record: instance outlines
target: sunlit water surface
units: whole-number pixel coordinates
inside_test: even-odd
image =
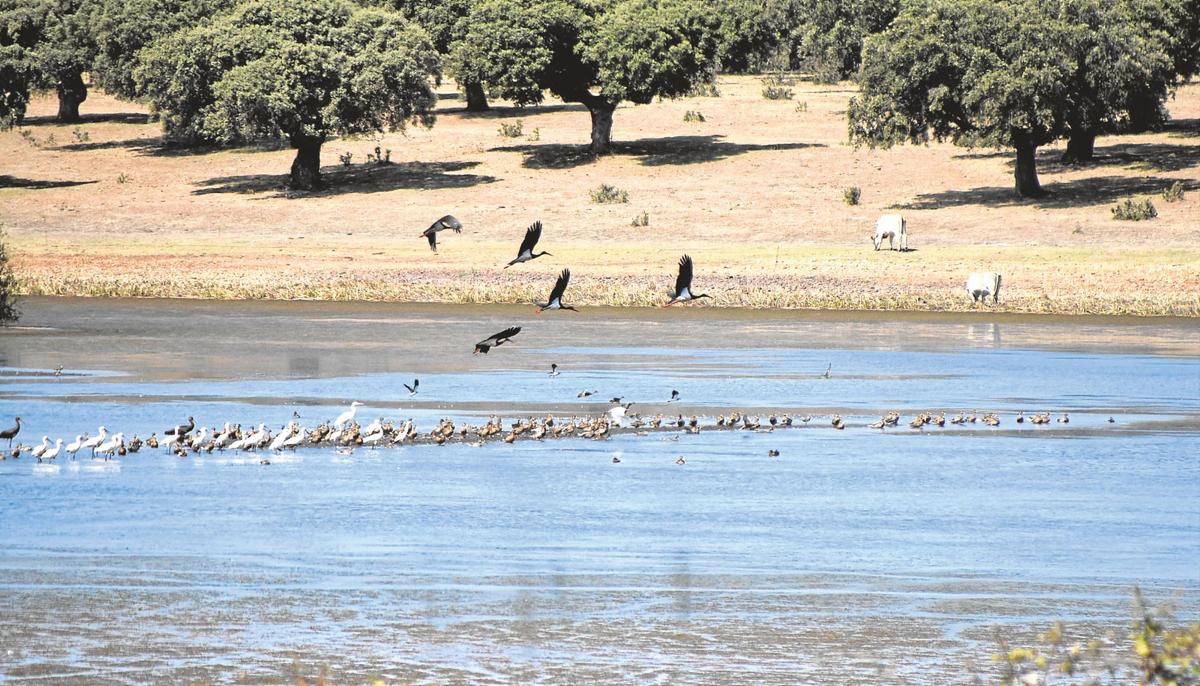
[[[616,395],[649,413],[709,415],[732,409],[814,416],[801,428],[769,432],[727,431],[569,440],[334,452],[313,448],[278,456],[215,454],[181,459],[147,449],[119,460],[0,461],[0,683],[288,683],[325,674],[335,683],[363,683],[374,677],[406,683],[963,683],[988,670],[997,635],[1026,641],[1059,618],[1079,637],[1125,627],[1133,586],[1175,603],[1179,618],[1196,618],[1200,593],[1200,384],[1199,327],[1192,322],[689,312],[586,312],[574,317],[533,317],[527,308],[28,300],[22,329],[0,332],[0,424],[22,415],[24,443],[107,429],[145,436],[194,415],[199,423],[283,424],[296,413],[310,426],[337,415],[352,398],[366,402],[361,417],[413,418],[427,429],[438,419],[601,412]],[[1002,427],[873,431],[864,426],[887,410],[1000,411]],[[472,343],[512,323],[526,329],[486,357],[471,357]],[[1011,421],[1017,410],[1070,412],[1071,423],[1039,428]],[[832,411],[851,424],[844,432],[828,427]],[[421,378],[416,398],[400,385]]]

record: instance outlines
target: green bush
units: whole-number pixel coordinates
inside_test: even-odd
[[[703,114],[698,111],[687,110],[683,118],[683,122],[705,122],[706,120]]]
[[[501,123],[499,127],[499,136],[507,138],[520,138],[523,134],[523,122],[519,119],[512,123]]]
[[[353,157],[353,152],[347,151],[338,155],[339,160],[344,167],[350,167],[352,163]]]
[[[1182,200],[1185,188],[1182,181],[1177,181],[1161,193],[1166,202],[1173,202]]]
[[[609,184],[601,184],[599,187],[590,191],[590,197],[592,202],[596,204],[619,204],[628,202],[628,193]]]
[[[647,212],[643,211],[633,219],[631,226],[636,227],[647,227],[649,224],[649,216]]]
[[[779,86],[765,86],[762,91],[762,95],[765,99],[772,100],[791,100],[794,94],[791,88]]]
[[[1111,209],[1113,218],[1117,220],[1138,221],[1151,219],[1157,217],[1157,211],[1148,197],[1139,202],[1136,201],[1132,198],[1126,198]]]
[[[852,186],[845,189],[843,193],[843,197],[844,201],[847,205],[854,206],[859,204],[861,196],[861,189],[857,186]]]
[[[2,227],[0,227],[0,324],[17,320],[20,313],[16,306],[16,279],[9,266],[6,248],[6,235]]]

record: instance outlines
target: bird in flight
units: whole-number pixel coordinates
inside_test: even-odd
[[[436,221],[420,235],[426,237],[433,252],[437,253],[437,232],[448,229],[452,230],[456,233],[461,233],[462,229],[462,223],[452,215],[445,215]]]
[[[585,398],[595,394],[597,392],[593,390],[586,390],[586,389],[579,392],[577,396],[579,398]]]
[[[673,389],[671,393],[671,397],[668,402],[673,402],[679,400],[680,396],[679,391]]]
[[[542,230],[542,224],[539,220],[530,225],[527,230],[518,252],[518,256],[507,264],[504,269],[506,269],[514,264],[526,262],[544,255],[551,255],[547,252],[533,253],[533,250],[536,246],[541,236]]]
[[[555,377],[559,375],[558,366],[556,363],[552,363],[550,372],[547,374],[551,377]]]
[[[534,303],[538,308],[537,312],[540,313],[545,310],[569,310],[579,312],[575,307],[562,304],[562,297],[570,280],[571,275],[569,269],[563,269],[556,281],[547,303]]]
[[[521,327],[511,327],[495,334],[477,343],[475,346],[473,354],[487,354],[492,347],[497,347],[508,341],[521,331]]]
[[[693,264],[691,257],[685,254],[680,260],[675,289],[669,293],[671,300],[663,306],[669,306],[678,302],[684,302],[711,297],[706,294],[692,294]]]
[[[414,396],[418,393],[419,379],[414,379],[413,383],[411,386],[407,384],[403,384],[405,388],[409,391],[409,396]]]

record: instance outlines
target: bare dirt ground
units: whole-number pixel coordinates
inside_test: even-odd
[[[445,85],[437,125],[381,137],[330,141],[322,151],[329,188],[313,194],[290,193],[283,182],[293,154],[288,148],[189,150],[163,146],[158,124],[147,122],[144,107],[93,93],[83,105],[83,125],[53,124],[54,99],[36,99],[22,129],[0,134],[0,220],[8,231],[13,262],[27,293],[225,298],[295,298],[461,302],[518,302],[545,296],[557,271],[570,266],[575,277],[566,299],[582,305],[644,305],[664,302],[679,256],[689,252],[697,262],[696,287],[722,306],[932,310],[971,309],[962,286],[968,271],[996,270],[1005,276],[999,309],[1030,312],[1200,315],[1200,84],[1185,86],[1169,104],[1173,120],[1164,132],[1100,138],[1095,163],[1076,167],[1058,164],[1062,144],[1042,150],[1038,162],[1048,198],[1021,202],[1011,194],[1012,153],[937,145],[874,151],[847,146],[843,114],[854,87],[796,84],[794,100],[765,101],[757,77],[721,77],[719,98],[697,97],[619,108],[615,120],[616,154],[595,160],[581,152],[589,131],[587,111],[550,100],[542,107],[516,109],[499,102],[492,113],[467,114],[451,85]],[[874,252],[868,238],[878,214],[898,211],[908,219],[911,253]],[[504,271],[527,225],[537,218],[547,226],[540,247],[554,255]],[[1153,198],[1160,215],[1149,222],[1114,222],[1109,207],[1128,196]],[[466,225],[463,235],[443,234],[438,255],[417,234],[444,213],[455,213]],[[593,205],[588,191],[605,182],[629,192],[626,204]],[[1168,203],[1158,194],[1177,180],[1189,188],[1182,201]],[[849,207],[841,195],[848,186],[862,187],[862,204]],[[391,155],[388,166],[365,163],[377,144]],[[522,137],[501,137],[500,126],[520,121]],[[705,122],[684,122],[688,109],[703,113]],[[649,226],[631,225],[645,211]],[[354,154],[349,167],[338,160],[346,152]]]

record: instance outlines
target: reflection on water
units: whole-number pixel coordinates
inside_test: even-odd
[[[1200,468],[1192,455],[1200,412],[1200,372],[1194,324],[968,318],[657,313],[531,318],[527,310],[339,305],[85,302],[33,299],[25,321],[53,329],[0,334],[0,423],[19,413],[29,422],[22,438],[94,432],[98,424],[144,436],[195,414],[198,422],[284,423],[297,411],[308,425],[335,415],[350,398],[366,401],[362,416],[415,416],[427,429],[437,418],[603,410],[607,404],[576,399],[581,387],[634,400],[645,412],[712,413],[716,408],[753,407],[819,415],[808,428],[769,433],[708,431],[664,442],[659,436],[353,451],[349,456],[314,448],[261,465],[254,456],[212,454],[179,459],[149,449],[117,461],[0,461],[0,683],[289,683],[327,673],[332,683],[670,683],[969,684],[972,659],[986,670],[997,629],[1020,643],[1060,618],[1080,637],[1126,627],[1131,586],[1139,582],[1152,597],[1176,597],[1182,619],[1196,618],[1200,589]],[[868,431],[864,423],[892,409],[998,410],[1007,414],[1001,429]],[[522,338],[484,358],[470,357],[470,343],[508,323],[526,325]],[[1035,428],[1010,421],[1016,409],[1072,412],[1070,427]],[[835,432],[822,412],[843,411],[852,426]],[[399,383],[421,377],[421,394],[411,399]],[[665,404],[671,388],[681,391],[683,405]],[[544,373],[552,360],[564,371],[554,379]],[[39,375],[62,363],[68,375]]]

